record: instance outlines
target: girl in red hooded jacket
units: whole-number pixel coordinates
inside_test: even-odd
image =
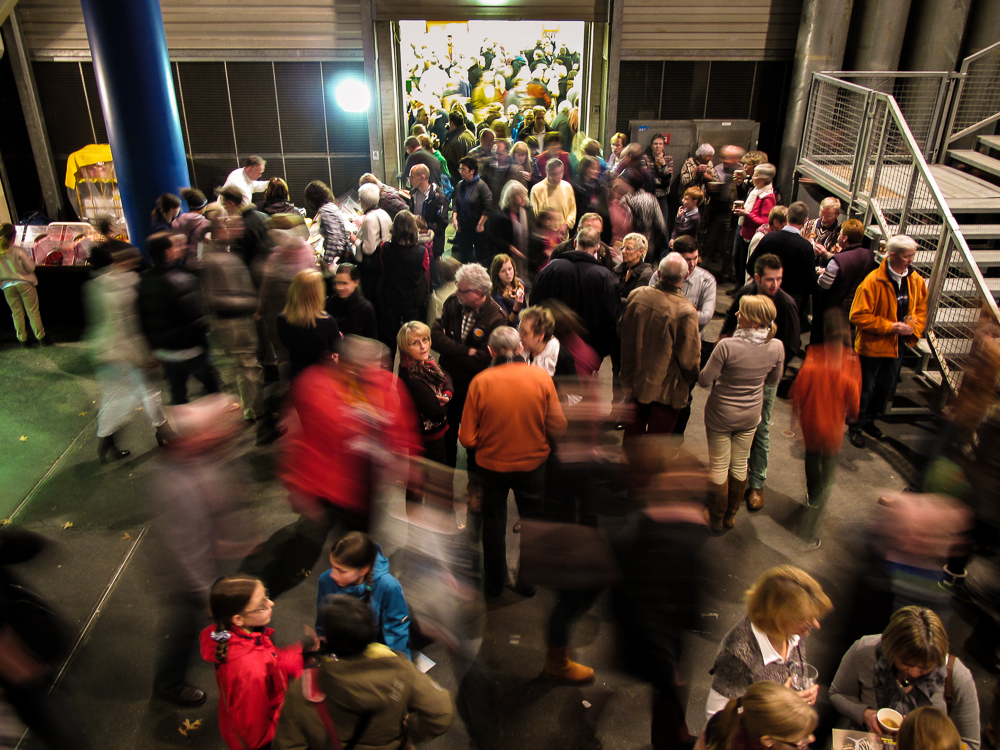
[[[210,595],[210,608],[215,624],[206,628],[201,635],[201,649],[204,660],[215,663],[216,679],[219,690],[219,723],[222,736],[230,750],[259,750],[269,747],[275,732],[288,685],[303,674],[303,647],[301,643],[281,648],[275,646],[270,639],[274,630],[265,626],[271,621],[273,605],[261,581],[252,577],[238,575],[220,578],[213,586]]]

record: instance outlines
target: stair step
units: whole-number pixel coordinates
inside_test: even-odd
[[[934,347],[939,357],[952,358],[963,357],[968,356],[971,351],[972,345],[972,338],[945,338],[935,337],[934,342]]]
[[[954,295],[963,294],[970,297],[978,296],[973,290],[970,279],[956,278],[945,279],[943,286],[943,291]],[[994,296],[1000,295],[1000,278],[984,278],[987,289],[994,294]]]
[[[968,150],[960,149],[958,150],[950,150],[946,153],[950,159],[964,163],[981,171],[995,176],[1000,177],[1000,160],[974,150]]]
[[[977,307],[963,308],[949,308],[939,307],[935,313],[934,320],[934,325],[975,325],[979,322],[981,315],[981,309]]]
[[[974,261],[981,268],[1000,266],[1000,250],[972,250],[971,254]],[[928,267],[933,266],[937,252],[932,250],[919,250],[914,257],[914,263],[923,267]],[[953,267],[962,265],[953,255],[952,264]]]
[[[994,135],[982,135],[978,137],[978,144],[984,146],[986,150],[995,150],[1000,151],[1000,136]]]
[[[974,241],[994,239],[1000,239],[1000,224],[966,224],[958,227],[967,241]],[[909,236],[914,237],[937,236],[941,230],[941,224],[908,224],[905,233]],[[877,239],[882,237],[881,228],[877,224],[869,226],[868,234]],[[898,233],[898,225],[889,225],[890,232]]]

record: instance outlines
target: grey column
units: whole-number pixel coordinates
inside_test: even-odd
[[[804,0],[792,74],[790,97],[786,116],[779,164],[778,183],[786,195],[791,196],[792,181],[804,124],[812,74],[816,72],[841,70],[843,63],[851,15],[853,0]]]
[[[360,0],[365,80],[371,91],[368,112],[368,121],[370,160],[370,172],[381,180],[385,180],[384,164],[382,150],[381,99],[378,70],[378,55],[375,30],[374,13],[374,0]]]
[[[863,0],[858,37],[854,53],[854,58],[848,65],[849,70],[864,71],[894,71],[898,70],[905,35],[906,23],[911,8],[911,0]]]
[[[923,0],[915,10],[918,15],[906,40],[906,53],[903,58],[903,69],[917,71],[954,71],[958,65],[962,40],[971,6],[973,0]]]
[[[610,33],[606,44],[608,49],[605,95],[605,121],[602,145],[606,156],[611,154],[610,140],[617,127],[618,92],[620,71],[624,0],[611,0],[609,4],[609,17]]]
[[[963,50],[961,55],[963,59],[995,43],[1000,41],[1000,3],[996,0],[974,0],[967,25],[967,31]]]
[[[62,181],[57,178],[40,101],[22,28],[15,7],[10,13],[3,25],[3,36],[11,58],[12,67],[24,115],[41,186],[46,213],[52,221],[63,219],[64,195]]]

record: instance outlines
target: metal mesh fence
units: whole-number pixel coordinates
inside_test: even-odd
[[[987,122],[1000,111],[1000,42],[970,57],[963,64],[961,72],[964,78],[959,84],[959,89],[953,111],[953,119],[949,131],[950,139],[953,140]]]
[[[837,72],[833,76],[894,97],[923,155],[928,156],[934,147],[945,101],[950,74],[944,72],[913,75],[886,73],[871,73]]]
[[[983,312],[997,320],[998,312],[993,296],[935,183],[922,153],[898,105],[890,94],[867,89],[818,74],[814,79],[800,164],[820,175],[824,183],[839,185],[852,196],[848,211],[878,224],[875,232],[886,239],[904,233],[916,241],[918,249],[912,266],[928,283],[929,295],[927,336],[949,386],[956,391],[960,382],[963,362],[970,350],[974,331]]]

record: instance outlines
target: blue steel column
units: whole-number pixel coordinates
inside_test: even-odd
[[[165,192],[177,193],[180,188],[190,185],[159,0],[81,0],[103,110],[131,242],[142,248],[150,231],[151,213],[157,198]]]

